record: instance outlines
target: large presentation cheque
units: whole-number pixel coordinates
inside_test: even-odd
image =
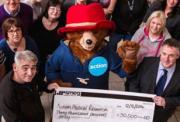
[[[154,111],[155,105],[152,100],[152,99],[155,95],[137,93],[127,92],[114,91],[106,90],[88,89],[68,88],[67,88],[60,88],[56,91],[55,100],[54,98],[53,118],[53,122],[152,122],[153,120]]]

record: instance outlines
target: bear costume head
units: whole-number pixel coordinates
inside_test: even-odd
[[[103,9],[101,5],[97,3],[92,3],[94,4],[84,5],[78,5],[70,7],[67,13],[67,15],[66,26],[59,29],[58,32],[60,34],[66,34],[67,41],[68,39],[69,41],[69,46],[74,56],[78,57],[82,64],[83,63],[89,59],[99,50],[104,46],[106,45],[106,42],[104,38],[112,31],[114,30],[115,26],[113,22],[106,19]]]
[[[109,71],[112,71],[117,74],[121,77],[126,77],[128,73],[132,72],[136,67],[136,58],[138,47],[138,45],[134,42],[129,41],[125,41],[121,43],[117,50],[118,54],[114,48],[110,45],[111,41],[109,42],[106,41],[105,38],[107,36],[114,30],[115,26],[113,22],[106,19],[103,9],[101,5],[97,3],[94,3],[86,5],[75,5],[69,8],[67,15],[66,26],[58,29],[58,34],[65,34],[66,40],[61,42],[59,46],[48,60],[46,66],[46,74],[47,80],[52,82],[56,82],[60,84],[60,86],[71,87],[85,88],[108,89],[108,83]]]

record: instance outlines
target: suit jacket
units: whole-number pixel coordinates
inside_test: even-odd
[[[139,66],[135,72],[130,75],[127,79],[127,83],[129,84],[129,91],[135,92],[146,93],[155,94],[154,92],[156,84],[156,78],[157,76],[160,59],[156,57],[146,57]],[[175,72],[174,73],[171,78],[169,83],[165,89],[162,95],[163,98],[164,96],[166,103],[166,104],[165,108],[159,107],[157,105],[155,109],[154,122],[166,122],[169,117],[171,116],[174,111],[176,107],[180,105],[180,61],[178,60],[176,64]]]

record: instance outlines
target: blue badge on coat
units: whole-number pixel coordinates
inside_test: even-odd
[[[107,60],[103,57],[96,57],[92,59],[89,64],[89,68],[88,66],[90,74],[94,76],[100,76],[104,74],[107,70],[108,68],[108,64]]]

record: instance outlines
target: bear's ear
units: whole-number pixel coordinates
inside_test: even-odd
[[[69,32],[67,33],[66,34],[66,39],[71,41],[76,40],[78,40],[82,37],[83,33],[84,32]]]

